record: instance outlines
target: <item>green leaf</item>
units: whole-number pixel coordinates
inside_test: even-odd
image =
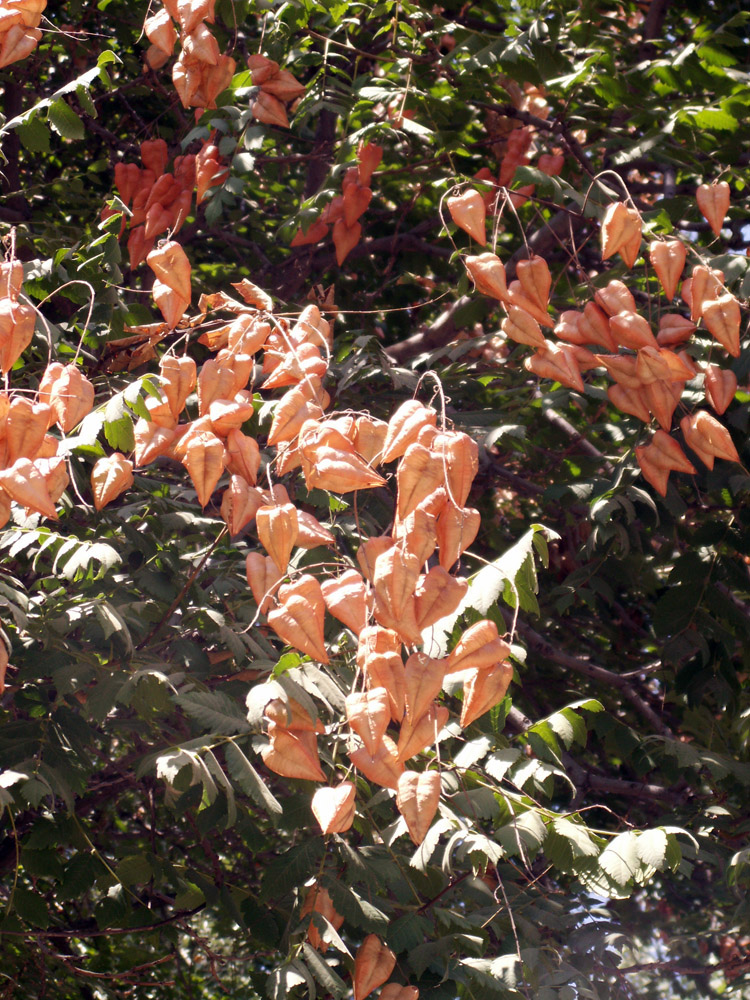
[[[22,144],[27,151],[34,153],[47,153],[50,149],[50,133],[46,124],[39,117],[34,117],[18,126],[16,130]]]
[[[280,815],[282,811],[282,806],[268,788],[245,755],[236,743],[230,742],[224,745],[224,754],[229,772],[243,790],[255,800],[257,804],[273,815]]]
[[[599,857],[599,864],[603,871],[608,875],[620,886],[624,886],[635,877],[640,867],[637,843],[638,838],[636,833],[629,831],[615,837],[602,852]]]
[[[146,883],[153,877],[154,873],[146,855],[130,855],[122,860],[117,866],[116,871],[118,878],[127,886]]]
[[[50,104],[48,111],[48,122],[57,133],[64,139],[75,140],[83,139],[85,135],[85,128],[82,121],[65,100],[59,98]]]
[[[36,892],[17,886],[12,895],[13,908],[20,918],[36,927],[46,929],[49,924],[49,915],[44,899]]]
[[[319,882],[328,891],[335,908],[348,924],[362,928],[369,933],[385,933],[388,926],[388,916],[362,897],[349,886],[329,875],[324,875]]]
[[[637,838],[636,847],[637,855],[642,863],[658,870],[664,868],[668,843],[667,835],[663,829],[655,828],[640,833]]]
[[[302,946],[305,959],[314,977],[329,994],[336,998],[345,997],[349,992],[349,987],[333,970],[321,955],[309,943],[304,942]]]
[[[251,728],[243,711],[235,701],[222,692],[194,691],[178,695],[175,700],[179,707],[203,726],[208,733],[226,735],[248,733]]]

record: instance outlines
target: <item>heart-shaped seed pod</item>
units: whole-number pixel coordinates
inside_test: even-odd
[[[373,687],[363,692],[357,692],[347,695],[345,703],[347,720],[351,728],[362,740],[369,754],[375,756],[390,721],[390,712],[388,692],[384,687]]]
[[[482,715],[500,702],[505,696],[513,675],[513,669],[509,663],[505,662],[488,670],[473,670],[467,672],[468,676],[464,679],[464,696],[460,721],[461,726],[465,728]]]
[[[710,226],[715,236],[719,236],[730,204],[730,188],[728,182],[722,181],[714,184],[701,184],[696,191],[696,202],[702,214]]]
[[[91,475],[91,483],[95,509],[100,510],[116,498],[134,483],[133,464],[120,453],[116,452],[109,456],[101,458],[94,465]]]
[[[651,243],[649,250],[649,258],[665,293],[668,300],[672,301],[676,293],[685,264],[688,249],[682,241],[677,239],[668,241],[655,241]]]
[[[356,787],[350,782],[343,782],[335,787],[326,787],[316,790],[311,803],[311,809],[324,835],[344,832],[350,828],[354,819],[356,802]]]
[[[410,837],[415,845],[419,846],[423,841],[435,815],[440,800],[441,782],[439,773],[435,771],[418,772],[414,771],[405,771],[399,779],[396,801],[397,807],[406,822]]]
[[[723,369],[716,365],[710,365],[706,367],[704,388],[707,402],[719,414],[723,414],[733,400],[738,388],[737,378],[731,370]]]
[[[321,782],[326,780],[321,768],[317,750],[316,737],[314,733],[303,731],[293,731],[271,725],[269,727],[270,745],[261,749],[262,759],[268,768],[281,776]]]
[[[486,246],[486,210],[484,201],[480,193],[474,189],[468,189],[460,195],[448,198],[446,204],[452,219],[456,226],[464,231],[473,239],[482,246]]]
[[[273,560],[281,573],[286,573],[290,556],[298,535],[298,522],[297,511],[293,504],[288,503],[273,505],[267,505],[258,509],[256,513],[256,521],[259,540]]]

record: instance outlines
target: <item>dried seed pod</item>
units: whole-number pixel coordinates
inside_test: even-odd
[[[613,279],[603,288],[595,291],[595,301],[610,317],[624,312],[635,312],[635,301],[631,293],[621,281]]]
[[[689,293],[691,314],[689,318],[696,323],[702,316],[707,305],[716,300],[725,292],[723,272],[700,265],[696,265],[690,278]],[[683,282],[683,299],[685,295],[685,286],[688,282]]]
[[[481,517],[478,510],[471,508],[458,508],[451,502],[447,502],[439,514],[436,523],[436,532],[439,549],[439,558],[440,564],[444,569],[449,570],[476,538],[481,522]]]
[[[440,774],[436,771],[415,772],[405,770],[399,779],[396,800],[397,806],[407,825],[410,837],[415,845],[419,846],[423,841],[435,815],[439,802],[441,790]]]
[[[313,378],[320,385],[320,379],[316,376],[308,376],[305,380],[289,389],[277,404],[268,438],[268,444],[274,445],[287,441],[294,440],[307,420],[316,420],[323,417],[323,411],[319,404],[310,398],[308,385]]]
[[[95,393],[94,387],[75,364],[65,365],[49,391],[49,404],[55,416],[55,420],[63,433],[67,433],[81,421],[93,408]]]
[[[243,477],[238,475],[232,475],[227,489],[222,496],[220,511],[221,515],[228,527],[230,535],[234,537],[254,519],[260,507],[265,504],[259,490],[249,485]]]
[[[513,675],[513,667],[507,661],[487,670],[470,670],[464,682],[464,694],[460,724],[464,728],[500,702],[505,696]]]
[[[369,463],[379,464],[389,425],[384,421],[367,416],[357,417],[355,428],[354,444],[357,452]]]
[[[335,537],[328,529],[324,528],[314,516],[304,511],[298,511],[298,533],[296,545],[302,548],[309,549],[321,546],[330,546],[335,544]]]
[[[268,768],[281,776],[323,782],[325,777],[320,766],[315,733],[300,731],[292,731],[282,728],[269,726],[270,745],[261,749],[262,759]]]
[[[153,250],[147,255],[146,260],[158,280],[174,292],[179,298],[189,304],[191,299],[191,266],[187,257],[180,244],[175,241],[167,241],[158,248]]]
[[[405,665],[405,697],[406,719],[413,722],[425,714],[441,689],[448,660],[433,658],[422,652],[411,654]]]
[[[635,350],[644,347],[650,347],[657,348],[658,346],[648,321],[643,317],[634,312],[615,314],[610,320],[610,330],[616,342],[625,347]]]
[[[464,231],[473,239],[482,246],[486,246],[486,210],[483,198],[479,192],[474,189],[468,189],[458,196],[450,197],[445,201],[452,219],[456,226]]]
[[[731,370],[723,369],[716,365],[708,365],[705,372],[705,384],[704,384],[706,399],[716,413],[723,414],[733,400],[738,388],[737,378]]]
[[[509,316],[502,321],[501,328],[507,337],[516,342],[536,348],[545,348],[546,342],[538,322],[526,312],[514,306],[509,307]]]
[[[660,347],[672,347],[686,342],[696,329],[696,325],[691,320],[678,314],[665,314],[660,318],[659,329],[656,340]]]
[[[109,456],[101,458],[94,465],[91,475],[91,483],[95,509],[100,510],[116,498],[133,484],[133,463],[127,459],[118,451]]]
[[[366,660],[372,656],[390,653],[400,654],[401,648],[401,642],[398,636],[394,631],[378,626],[368,626],[359,634],[357,656],[357,665],[359,669],[365,669]]]
[[[360,457],[352,452],[339,451],[332,447],[322,446],[315,451],[315,461],[305,468],[303,459],[303,469],[308,488],[317,488],[337,493],[344,493],[357,490],[374,488],[385,484],[385,480]]]
[[[666,496],[668,476],[670,471],[677,471],[695,474],[697,470],[687,458],[677,442],[668,435],[665,431],[660,429],[656,431],[649,445],[636,447],[636,457],[644,477],[662,496]]]
[[[375,755],[370,755],[364,746],[349,752],[349,757],[353,765],[369,780],[383,787],[397,789],[398,779],[404,768],[399,758],[397,747],[386,734],[383,739]]]
[[[630,389],[639,390],[642,385],[641,380],[636,371],[636,358],[629,355],[596,355],[596,357],[605,368],[611,377],[620,384]]]
[[[668,382],[662,381],[644,385],[641,390],[644,401],[658,422],[663,431],[667,431],[671,429],[673,415],[681,396],[684,383],[680,382]]]
[[[321,588],[328,611],[358,636],[366,626],[368,616],[367,599],[367,591],[364,579],[356,570],[350,569],[337,578],[330,578],[322,583]]]
[[[372,582],[374,572],[377,558],[395,544],[395,540],[390,536],[377,536],[368,539],[360,545],[357,554],[357,561],[364,576],[368,581]]]
[[[642,396],[640,389],[629,388],[617,383],[607,388],[607,394],[613,405],[623,412],[634,416],[646,423],[651,423],[651,414],[647,405]]]
[[[696,191],[696,200],[699,208],[704,217],[708,222],[715,236],[719,236],[730,204],[730,188],[728,182],[723,181],[713,184],[701,184]]]
[[[579,320],[583,317],[583,313],[576,310],[567,310],[560,314],[558,321],[553,330],[555,336],[569,344],[576,345],[583,345],[590,342],[586,338],[580,329],[579,324]]]
[[[510,654],[510,648],[506,642],[499,637],[497,627],[491,620],[481,620],[465,630],[448,658],[446,673],[452,673],[468,669],[489,669],[507,659]]]
[[[551,277],[546,260],[539,256],[533,256],[529,259],[518,262],[516,270],[522,288],[526,296],[543,310],[547,309],[551,284]]]
[[[134,467],[140,467],[145,466],[160,456],[169,454],[178,436],[178,430],[162,427],[142,418],[136,421],[134,432],[135,443],[134,454]]]
[[[566,347],[552,344],[548,342],[545,350],[539,350],[525,360],[523,365],[526,369],[539,377],[551,379],[582,393],[584,388],[579,369],[574,356]]]
[[[205,507],[209,500],[224,470],[224,445],[220,438],[210,432],[204,432],[191,439],[187,445],[183,462],[195,487],[201,507]]]
[[[309,889],[300,913],[301,918],[311,913],[317,913],[337,930],[342,926],[344,919],[335,909],[327,891],[316,883]],[[311,921],[307,933],[307,939],[313,948],[325,951],[327,947],[313,921]]]
[[[229,472],[242,477],[246,482],[252,486],[256,484],[258,471],[260,466],[261,458],[258,443],[254,438],[243,434],[240,430],[232,429],[227,436],[225,447],[226,451],[226,465]]]
[[[397,505],[398,518],[404,519],[417,507],[419,503],[432,493],[444,482],[444,462],[441,456],[418,443],[414,442],[408,446],[399,463],[397,471],[398,498]]]
[[[13,396],[10,400],[6,414],[4,427],[7,452],[7,464],[11,465],[19,458],[35,458],[40,451],[47,429],[51,422],[51,408],[45,403],[35,403],[23,396]]]
[[[676,239],[668,241],[655,241],[651,243],[649,250],[649,257],[668,300],[673,301],[684,268],[687,255],[687,248],[681,240]]]
[[[420,578],[415,594],[415,614],[419,628],[423,631],[455,611],[466,594],[469,582],[464,578],[453,577],[440,566],[433,566],[426,575]]]
[[[256,521],[259,540],[271,557],[279,570],[282,574],[286,572],[290,556],[298,535],[298,520],[297,511],[293,504],[289,503],[274,505],[267,505],[259,508],[256,512]]]
[[[381,161],[383,153],[383,148],[372,143],[368,142],[368,144],[360,143],[357,150],[358,170],[359,183],[364,186],[370,185],[372,175],[379,165]]]
[[[387,463],[402,456],[410,444],[416,441],[420,431],[426,425],[436,426],[437,415],[433,409],[425,406],[416,400],[408,400],[397,409],[388,422],[388,429],[383,447],[382,462]]]
[[[616,202],[609,205],[603,218],[601,227],[602,259],[606,260],[625,247],[637,235],[640,242],[641,227],[640,218],[637,212],[622,202]]]
[[[283,577],[269,555],[265,557],[259,552],[249,552],[246,558],[246,576],[260,613],[266,614],[273,601],[272,592],[277,584]]]
[[[0,298],[0,370],[4,375],[9,371],[31,342],[35,326],[36,314],[33,308],[29,305],[20,303],[11,298]]]
[[[420,567],[424,566],[434,551],[437,545],[437,518],[420,507],[413,511],[402,521],[398,521],[394,526],[394,536],[404,550],[413,554],[417,557]]]
[[[372,190],[368,187],[357,184],[351,184],[346,187],[343,194],[343,219],[347,227],[353,227],[357,221],[365,212],[372,198]]]
[[[451,501],[461,507],[465,504],[478,469],[478,445],[469,435],[462,432],[442,432],[435,437],[430,448],[442,458],[446,478],[446,489]]]
[[[739,303],[733,295],[727,293],[703,306],[703,322],[713,337],[734,357],[740,357],[740,331],[741,317]]]
[[[289,121],[284,106],[280,100],[262,89],[250,107],[251,115],[263,124],[275,125],[282,128],[289,128]]]
[[[600,345],[610,351],[615,352],[619,349],[610,327],[610,321],[606,312],[599,306],[592,301],[585,305],[583,312],[578,321],[578,329],[586,344]]]
[[[419,996],[419,991],[417,987],[405,986],[395,983],[388,983],[382,989],[379,995],[379,1000],[418,1000]]]
[[[709,469],[713,469],[715,457],[729,461],[740,463],[740,459],[728,430],[712,415],[703,409],[690,416],[685,417],[680,421],[680,426],[688,446],[696,452]]]
[[[399,735],[398,746],[399,761],[403,762],[408,760],[428,747],[436,743],[440,732],[448,721],[449,713],[447,707],[439,705],[434,701],[425,713],[413,722],[405,718],[402,723]]]
[[[389,614],[398,620],[402,617],[408,599],[414,595],[420,568],[416,557],[397,546],[392,546],[376,558],[372,582],[377,599],[382,601]]]
[[[320,585],[316,579],[309,574],[305,574],[292,583],[279,588],[278,596],[280,603],[279,607],[269,612],[267,616],[268,623],[281,639],[325,665],[329,662],[324,640],[324,615],[325,605]]]
[[[341,267],[352,249],[354,249],[360,241],[362,233],[362,228],[360,223],[355,221],[350,226],[343,217],[335,221],[332,232],[332,237],[336,252],[337,265]]]
[[[422,644],[422,636],[416,618],[416,602],[413,594],[409,596],[400,616],[396,617],[386,602],[375,591],[374,598],[373,616],[380,625],[396,631],[403,642],[409,645],[415,646]]]
[[[502,301],[508,301],[508,293],[506,277],[504,266],[495,253],[486,252],[476,256],[468,256],[465,260],[465,266],[467,271],[474,283],[476,290],[481,293]]]
[[[399,724],[403,719],[405,708],[405,677],[404,666],[399,652],[390,651],[377,653],[370,653],[364,660],[362,666],[366,685],[369,690],[381,688],[387,691],[391,719]],[[400,648],[400,638],[396,636]]]
[[[347,720],[351,728],[362,740],[369,754],[373,757],[377,752],[390,721],[390,709],[388,691],[383,687],[370,687],[367,691],[354,693],[347,695],[345,703]]]
[[[526,313],[540,324],[546,327],[553,328],[555,324],[549,315],[546,309],[541,307],[532,299],[527,296],[519,280],[513,280],[508,287],[508,303]]]
[[[12,301],[16,301],[21,291],[24,278],[24,274],[23,263],[18,260],[13,260],[0,263],[0,297],[6,298]]]
[[[350,782],[343,782],[335,787],[326,787],[318,789],[312,797],[311,808],[323,834],[344,832],[350,828],[354,819],[356,802],[356,787]]]
[[[152,295],[163,316],[166,323],[170,330],[175,329],[185,312],[190,300],[181,296],[157,278],[152,285]]]
[[[30,459],[23,457],[14,462],[11,466],[0,471],[0,488],[12,500],[24,507],[52,519],[57,519],[57,514],[46,481],[41,473]]]

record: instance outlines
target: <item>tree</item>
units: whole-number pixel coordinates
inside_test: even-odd
[[[750,518],[745,440],[748,418],[746,143],[748,13],[735,4],[455,4],[289,2],[276,6],[173,0],[158,10],[118,3],[52,5],[2,0],[4,259],[0,303],[2,454],[0,485],[4,675],[0,753],[3,984],[8,997],[297,996],[466,997],[594,998],[742,995],[748,984],[748,673]]]

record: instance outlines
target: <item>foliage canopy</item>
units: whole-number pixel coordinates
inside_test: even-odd
[[[7,253],[0,300],[2,637],[8,656],[0,729],[0,997],[348,997],[360,999],[374,934],[396,957],[387,982],[415,988],[422,999],[745,996],[749,981],[750,341],[747,336],[749,154],[743,128],[750,102],[750,16],[740,3],[168,2],[165,13],[121,1],[22,4],[3,0],[1,228]],[[413,398],[430,409],[438,430],[476,456],[463,500],[429,431],[423,465],[409,488],[417,492],[434,471],[451,503],[482,525],[469,549],[443,567],[444,534],[401,593],[402,562],[374,583],[379,624],[400,623],[428,577],[440,580],[451,610],[402,642],[441,682],[424,700],[424,716],[384,697],[385,727],[404,754],[389,767],[440,775],[438,810],[417,836],[393,781],[350,759],[347,697],[363,688],[356,631],[328,612],[310,628],[323,646],[300,646],[264,593],[289,609],[358,562],[363,541],[403,533],[404,467],[391,460],[362,489],[335,489],[355,416],[386,420]],[[267,326],[232,392],[237,463],[245,455],[258,490],[283,485],[287,496],[247,494],[221,440],[207,378],[233,337]],[[468,722],[468,677],[442,675],[446,659],[471,627],[487,621],[510,647],[488,707]],[[620,341],[578,340],[577,355],[560,326],[622,280],[641,320],[621,324]],[[323,835],[313,794],[321,785],[278,764],[282,737],[328,785],[356,787],[353,822]],[[72,366],[66,406],[94,387],[93,407],[29,441],[50,364]],[[278,435],[279,412],[304,375],[311,420],[340,418],[330,438]],[[331,534],[291,551],[241,504],[316,520]],[[198,390],[165,416],[163,359],[193,358],[202,374]],[[479,293],[466,259],[493,251],[520,286],[509,296]],[[655,243],[687,247],[687,262],[668,298],[648,248]],[[125,490],[102,504],[90,476],[96,463],[121,452]],[[631,259],[601,250],[617,204],[638,229]],[[544,258],[551,274],[550,313],[545,294],[530,313],[526,262]],[[143,262],[173,239],[191,266],[186,304],[176,256],[162,273]],[[696,203],[696,188],[729,182],[729,211],[712,220]],[[683,342],[653,339],[665,315],[695,321]],[[30,340],[16,355],[8,345],[17,310],[32,309]],[[200,450],[177,446],[173,425],[184,405]],[[250,593],[252,553],[281,565]],[[173,23],[182,31],[173,56],[150,50]],[[23,22],[29,52],[11,61],[9,33]],[[511,320],[555,347],[535,356]],[[428,718],[427,740],[405,748],[418,718]],[[24,266],[21,292],[11,293],[14,261]]]

